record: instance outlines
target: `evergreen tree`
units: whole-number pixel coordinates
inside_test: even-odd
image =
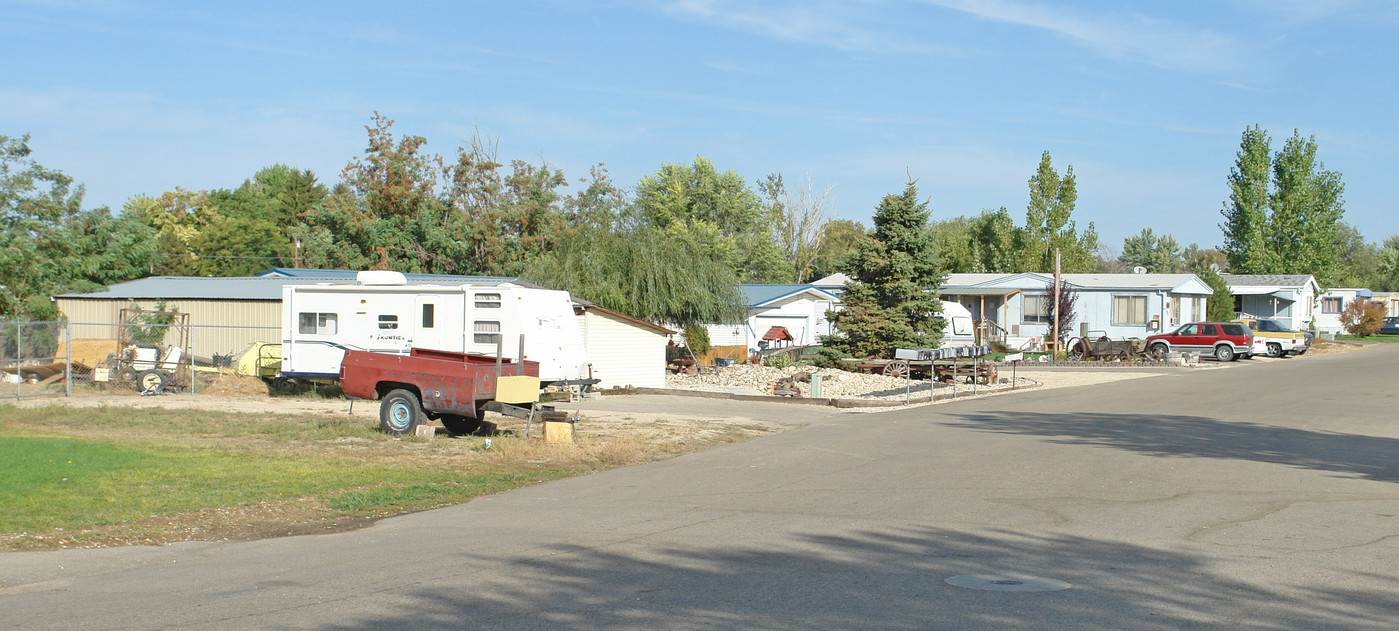
[[[1210,321],[1230,321],[1235,317],[1233,297],[1227,285],[1217,271],[1212,267],[1205,267],[1194,272],[1203,281],[1214,291],[1207,299],[1206,319]]]
[[[853,280],[845,285],[842,309],[830,315],[832,322],[842,333],[822,341],[855,356],[891,356],[895,349],[936,347],[941,337],[942,321],[934,317],[941,310],[937,290],[946,278],[939,267],[933,237],[928,224],[930,212],[926,201],[919,202],[916,182],[910,181],[901,195],[885,195],[876,210],[873,219],[874,229],[870,236],[864,239],[844,270]]]

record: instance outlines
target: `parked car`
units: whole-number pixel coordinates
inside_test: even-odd
[[[1378,331],[1379,334],[1384,335],[1399,335],[1399,317],[1387,317]]]
[[[1270,357],[1281,357],[1289,354],[1296,355],[1301,355],[1309,349],[1311,342],[1311,337],[1304,333],[1292,330],[1275,320],[1267,319],[1244,314],[1233,321],[1248,325],[1255,337],[1255,343],[1263,345],[1262,352]]]
[[[1149,336],[1146,341],[1149,352],[1158,359],[1169,352],[1196,352],[1214,357],[1221,362],[1233,361],[1241,357],[1248,358],[1254,353],[1254,336],[1246,325],[1235,322],[1202,322],[1183,325],[1172,332]]]

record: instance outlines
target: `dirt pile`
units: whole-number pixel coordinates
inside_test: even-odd
[[[267,396],[269,392],[266,383],[255,377],[226,373],[215,379],[207,388],[200,390],[200,394],[216,396],[232,397],[255,396]]]

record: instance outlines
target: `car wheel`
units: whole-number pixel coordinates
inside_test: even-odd
[[[1271,358],[1278,358],[1285,355],[1279,343],[1266,343],[1267,352],[1267,356]]]
[[[1215,352],[1216,359],[1221,362],[1228,362],[1236,360],[1237,356],[1233,348],[1223,344],[1216,347]]]
[[[424,415],[417,396],[412,391],[401,389],[395,389],[382,399],[380,413],[380,429],[388,434],[399,435],[411,434],[416,431],[416,427],[422,423]]]
[[[1162,360],[1169,350],[1167,345],[1163,343],[1156,343],[1151,346],[1150,351],[1152,357],[1157,360]]]

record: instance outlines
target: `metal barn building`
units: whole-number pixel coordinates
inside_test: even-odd
[[[256,277],[155,277],[120,283],[98,292],[65,294],[54,297],[55,304],[72,326],[73,338],[116,339],[121,309],[135,307],[154,311],[162,301],[165,307],[190,316],[190,352],[197,357],[239,353],[254,343],[281,343],[282,333],[282,288],[286,285],[354,282],[357,272],[345,270],[312,270],[277,268]],[[665,349],[672,331],[581,300],[575,300],[575,309],[594,376],[602,380],[600,387],[628,386],[663,387],[665,378]],[[516,282],[515,278],[418,274],[405,274],[409,284],[494,284]]]

